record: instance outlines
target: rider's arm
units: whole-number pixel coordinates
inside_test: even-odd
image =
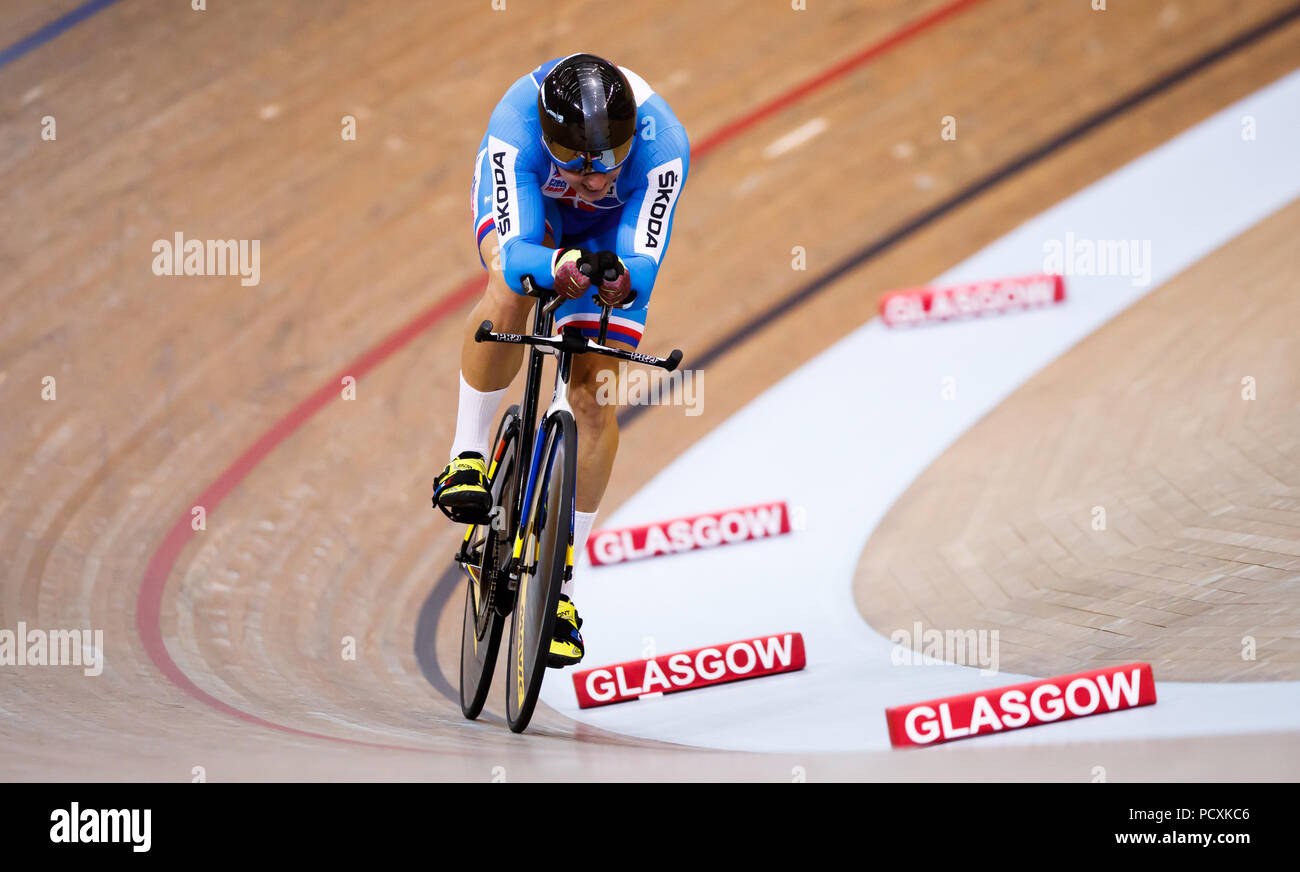
[[[488,156],[494,217],[503,273],[507,284],[516,291],[522,291],[522,275],[531,274],[538,285],[547,288],[552,286],[551,262],[556,250],[544,245],[545,231],[544,203],[537,168],[542,163],[539,153],[541,146],[523,119],[513,107],[503,104],[493,113],[488,132]]]
[[[627,268],[633,290],[646,294],[651,290],[671,237],[671,224],[677,202],[689,169],[689,144],[685,133],[679,125],[661,130],[655,140],[637,144],[648,149],[648,159],[637,160],[638,167],[648,167],[637,178],[627,180],[634,186],[623,209],[617,244],[617,253]],[[625,191],[624,180],[620,176],[620,189]]]

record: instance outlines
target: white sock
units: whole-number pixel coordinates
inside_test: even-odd
[[[587,513],[575,510],[574,517],[574,557],[576,565],[585,551],[586,543],[598,512]],[[573,589],[573,582],[572,578],[562,583],[562,594],[572,599]]]
[[[475,451],[486,458],[491,450],[490,441],[498,407],[508,388],[489,392],[478,391],[467,383],[462,372],[460,376],[460,389],[456,431],[450,455],[453,459],[464,451]]]

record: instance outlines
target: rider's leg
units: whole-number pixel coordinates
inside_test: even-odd
[[[616,395],[617,363],[608,358],[593,354],[575,356],[567,395],[577,426],[580,449],[576,464],[578,477],[575,501],[574,554],[581,555],[607,484],[618,445],[618,428],[615,405],[609,398]],[[572,578],[562,583],[555,637],[551,642],[549,666],[571,665],[582,659],[583,647],[579,630],[581,623],[573,603],[573,582]],[[617,340],[607,340],[608,345],[633,350],[632,346]]]
[[[463,334],[457,423],[450,453],[451,460],[434,482],[434,502],[456,522],[482,524],[491,508],[486,460],[498,408],[522,361],[522,347],[500,343],[476,343],[473,338],[478,326],[484,319],[491,320],[498,331],[520,333],[524,329],[535,298],[516,293],[506,284],[497,252],[495,232],[487,232],[480,244],[480,252],[488,269],[488,281],[483,295],[472,310]]]
[[[577,460],[577,481],[574,540],[575,555],[582,554],[610,475],[618,444],[617,407],[608,399],[617,396],[617,362],[607,357],[589,354],[578,356],[574,359],[569,388],[569,401],[577,424],[579,443],[582,447]],[[607,345],[633,350],[631,345],[611,339]],[[572,597],[572,579],[564,585],[563,594]]]
[[[480,244],[480,252],[489,271],[486,290],[471,312],[464,329],[461,353],[461,386],[456,431],[451,450],[452,458],[464,451],[476,451],[485,456],[490,450],[490,441],[498,407],[503,394],[519,371],[524,351],[523,346],[506,343],[477,343],[473,336],[482,320],[491,320],[497,332],[522,333],[527,331],[527,322],[535,298],[516,293],[505,282],[497,249],[495,232],[489,232]],[[552,245],[549,235],[544,244]]]
[[[605,491],[618,447],[619,435],[616,415],[617,407],[611,399],[617,396],[618,361],[594,353],[574,357],[569,388],[569,400],[578,428],[578,437],[582,448],[577,461],[576,510],[583,512],[596,512]],[[615,340],[607,340],[607,345],[634,351],[631,345]]]

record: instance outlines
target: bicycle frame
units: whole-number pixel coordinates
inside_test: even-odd
[[[520,429],[516,447],[516,471],[529,470],[526,478],[517,473],[513,517],[514,538],[511,560],[506,573],[510,590],[517,589],[523,562],[522,552],[526,525],[532,505],[544,443],[543,435],[547,420],[559,409],[572,410],[567,401],[568,383],[571,372],[571,354],[559,354],[552,400],[540,421],[536,420],[544,353],[539,345],[529,349],[529,362],[525,385],[524,403],[521,407]],[[535,310],[533,335],[549,336],[553,328],[554,306],[539,304]],[[565,578],[570,577],[572,566],[572,542],[566,559]],[[531,452],[531,462],[525,467],[524,462]],[[531,277],[527,277],[526,287],[532,287]]]
[[[484,321],[476,331],[475,342],[492,341],[526,344],[530,346],[523,400],[520,407],[519,432],[515,447],[516,488],[512,498],[511,526],[514,540],[511,558],[506,573],[510,590],[517,590],[524,557],[522,553],[528,515],[532,508],[544,445],[542,436],[548,420],[561,409],[572,413],[568,400],[568,388],[574,354],[591,352],[662,368],[668,371],[675,370],[682,357],[681,350],[674,350],[667,359],[605,346],[611,307],[603,304],[598,339],[594,342],[583,337],[577,329],[566,328],[558,338],[552,336],[555,310],[565,299],[548,290],[537,287],[531,275],[525,275],[522,280],[525,293],[540,300],[535,309],[532,335],[493,333],[491,321]],[[557,356],[557,368],[552,400],[539,422],[537,417],[543,357],[547,353]],[[570,539],[566,556],[565,579],[571,577],[574,556]],[[574,506],[570,506],[570,527],[572,531]],[[529,471],[526,479],[520,474],[525,468]],[[635,294],[623,306],[632,303]]]

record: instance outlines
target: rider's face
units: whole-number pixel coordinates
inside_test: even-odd
[[[594,173],[584,174],[570,171],[557,167],[557,171],[563,180],[575,190],[580,198],[588,202],[596,202],[606,196],[621,171],[621,166],[608,173]]]

